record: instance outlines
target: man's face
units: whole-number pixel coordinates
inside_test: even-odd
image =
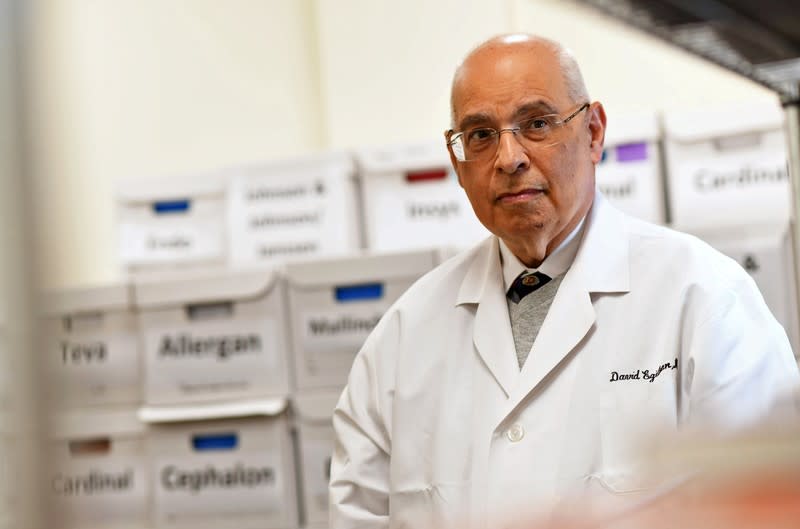
[[[555,128],[551,138],[536,144],[510,132],[500,134],[496,150],[481,158],[460,163],[450,152],[456,172],[478,218],[490,231],[505,241],[513,252],[526,264],[535,266],[567,236],[589,209],[594,195],[594,164],[600,161],[605,120],[601,105],[597,103],[562,126]],[[562,119],[578,109],[585,101],[570,100],[558,60],[549,49],[525,43],[483,48],[467,59],[453,87],[454,126],[457,131],[479,127],[490,127],[497,130],[515,126],[519,121],[533,116],[556,113]]]

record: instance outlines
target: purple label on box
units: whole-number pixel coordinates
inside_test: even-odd
[[[633,143],[616,146],[616,156],[618,162],[627,162],[645,160],[647,159],[647,143],[643,142],[639,143]]]

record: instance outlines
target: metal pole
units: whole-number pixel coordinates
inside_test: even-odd
[[[793,262],[794,274],[794,294],[797,308],[800,313],[800,224],[797,220],[800,216],[800,100],[796,97],[792,100],[784,103],[786,120],[788,167],[791,184],[792,199],[791,204],[792,215],[791,220],[792,243],[794,258]],[[794,353],[800,358],[800,349]],[[794,323],[800,326],[800,321]]]

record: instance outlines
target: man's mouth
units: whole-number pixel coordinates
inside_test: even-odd
[[[540,195],[544,194],[544,190],[532,188],[528,188],[517,191],[502,193],[496,198],[496,202],[507,204],[511,204],[519,202],[523,202],[531,199],[536,198]]]

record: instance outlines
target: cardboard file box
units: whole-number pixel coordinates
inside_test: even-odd
[[[334,444],[334,433],[332,423],[332,415],[339,396],[339,392],[328,392],[324,393],[302,393],[296,396],[294,401],[299,445],[301,486],[304,510],[303,520],[305,527],[327,527],[328,519],[328,487],[330,479],[330,467]]]
[[[752,226],[746,229],[728,230],[708,230],[697,233],[700,237],[723,253],[736,260],[753,278],[772,313],[785,329],[796,356],[800,355],[800,331],[798,327],[798,317],[791,236],[788,223],[781,225],[766,225]]]
[[[53,405],[57,407],[128,405],[133,407],[141,401],[141,358],[139,349],[136,317],[133,310],[131,289],[127,284],[120,283],[99,287],[61,290],[44,295],[40,306],[44,314],[41,323],[45,333],[41,358],[47,368],[48,381],[46,387]]]
[[[153,463],[153,479],[155,522],[156,528],[205,529],[295,529],[298,520],[294,458],[284,400],[278,409],[268,402],[263,415],[160,424],[154,426],[151,448]],[[254,413],[252,408],[243,413]]]
[[[665,209],[659,140],[658,123],[655,114],[641,114],[617,117],[610,122],[605,136],[605,148],[602,161],[596,166],[596,180],[598,188],[614,206],[631,215],[647,221],[663,224],[665,220]]]
[[[288,265],[286,271],[288,286],[289,309],[291,316],[292,352],[296,387],[301,391],[320,388],[342,388],[345,384],[353,359],[368,335],[391,304],[417,279],[436,265],[437,255],[433,250],[411,252],[299,262]]]
[[[144,352],[145,372],[144,399],[147,405],[164,405],[203,402],[215,402],[263,396],[285,396],[289,391],[283,285],[276,270],[264,270],[243,272],[224,272],[136,282],[134,286]]]
[[[227,259],[227,243],[225,237],[225,182],[221,174],[210,173],[181,177],[164,178],[155,180],[125,182],[117,186],[115,199],[117,208],[120,260],[127,272],[134,276],[178,268],[220,269],[225,266]]]
[[[46,471],[46,484],[49,488],[52,519],[58,521],[60,527],[88,528],[145,528],[149,523],[150,485],[146,445],[146,427],[136,419],[134,411],[63,415],[57,419],[50,444],[52,452],[51,465]]]
[[[228,213],[228,228],[231,245],[231,263],[233,267],[245,267],[300,257],[342,255],[361,248],[358,219],[353,159],[348,155],[336,153],[276,162],[231,170]]]
[[[367,248],[374,251],[392,251],[451,245],[462,248],[473,245],[489,235],[477,219],[452,167],[444,140],[437,142],[363,151],[356,155],[361,185]]]
[[[790,206],[790,187],[787,167],[786,140],[782,127],[783,115],[778,105],[755,105],[741,104],[732,108],[681,113],[671,112],[664,116],[666,160],[672,224],[679,229],[692,230],[786,222],[789,218]]]

